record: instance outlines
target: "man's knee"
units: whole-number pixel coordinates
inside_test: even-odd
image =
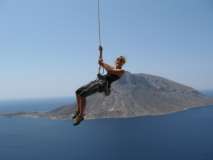
[[[85,98],[89,95],[85,92],[81,92],[79,95],[80,97]]]
[[[81,91],[79,90],[81,89],[78,89],[75,91],[76,95],[79,95]]]
[[[80,88],[75,91],[76,95],[82,97],[86,97],[85,91]]]
[[[82,87],[78,88],[75,92],[77,96],[81,96],[84,91],[84,89],[85,88]]]

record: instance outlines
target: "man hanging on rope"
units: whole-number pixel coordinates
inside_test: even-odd
[[[74,115],[73,116],[74,121],[75,119],[74,125],[78,125],[84,118],[85,114],[84,114],[86,103],[86,97],[91,95],[97,92],[103,92],[106,94],[104,95],[109,95],[110,91],[111,83],[117,80],[124,74],[125,70],[121,68],[123,67],[123,66],[126,62],[125,57],[121,56],[120,56],[116,59],[114,67],[108,64],[103,61],[102,57],[100,57],[98,62],[100,66],[106,70],[107,72],[107,74],[103,75],[98,74],[98,79],[91,82],[83,86],[76,90],[77,108]],[[102,48],[100,45],[99,50],[102,55]]]

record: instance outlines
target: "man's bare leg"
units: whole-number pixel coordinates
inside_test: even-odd
[[[80,111],[80,107],[81,101],[80,103],[81,97],[80,96],[76,94],[77,106],[77,110],[76,108],[75,112],[72,117],[74,119],[79,115]]]
[[[82,98],[78,95],[76,95],[77,103],[77,112],[80,112],[80,100]]]
[[[78,115],[84,116],[84,114],[86,103],[86,98],[84,97],[80,97],[80,114]]]
[[[86,103],[86,98],[85,97],[79,96],[79,110],[80,112],[77,116],[75,120],[75,121],[74,125],[78,125],[83,119],[84,121],[84,111]]]

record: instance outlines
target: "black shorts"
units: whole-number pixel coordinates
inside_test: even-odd
[[[106,87],[107,83],[105,80],[101,80],[99,79],[97,80],[91,81],[91,82],[81,87],[76,90],[76,94],[80,96],[85,97],[89,96],[97,92],[104,92]]]

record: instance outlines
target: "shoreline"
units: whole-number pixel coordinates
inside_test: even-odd
[[[58,115],[52,115],[48,112],[12,112],[8,113],[0,113],[0,117],[15,118],[13,117],[28,118],[34,118],[32,119],[44,118],[50,120],[58,120],[67,121],[71,120],[72,122],[71,114],[67,115],[69,116],[63,116],[65,117]],[[166,116],[178,113],[185,112],[195,109],[200,109],[204,108],[213,107],[213,103],[212,105],[202,106],[185,107],[183,110],[167,112],[158,113],[150,114],[127,116],[121,116],[103,117],[86,117],[85,115],[85,120],[96,120],[113,119],[123,119],[140,118],[155,117],[159,117]]]

